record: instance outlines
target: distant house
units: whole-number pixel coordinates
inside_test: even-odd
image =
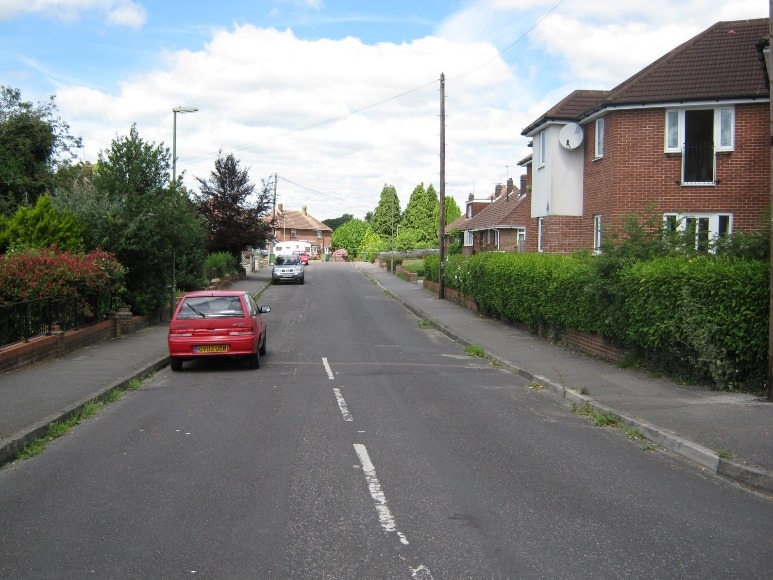
[[[485,211],[493,214],[495,202],[475,217],[456,224],[463,230],[471,252],[491,246],[510,251],[515,243],[503,237],[504,225],[512,225],[520,249],[563,253],[583,249],[600,251],[606,232],[621,225],[625,215],[653,210],[667,228],[694,231],[696,248],[707,247],[710,239],[736,231],[764,228],[770,197],[770,98],[766,55],[769,51],[769,19],[719,22],[673,50],[611,90],[575,90],[521,132],[532,139],[533,154],[520,162],[527,172],[518,198],[500,200],[500,215],[490,221],[483,218]]]
[[[310,243],[312,255],[323,253],[325,248],[330,248],[332,243],[332,229],[309,214],[305,205],[300,211],[283,209],[283,204],[278,204],[275,211],[270,212],[263,218],[272,228],[272,238],[274,243],[289,241],[306,241]]]
[[[487,200],[476,200],[471,193],[466,205],[465,213],[446,227],[446,232],[458,230],[463,234],[463,253],[472,254],[481,251],[526,251],[526,232],[530,216],[524,179],[520,189],[515,186],[511,177],[505,186],[497,184],[494,192]]]

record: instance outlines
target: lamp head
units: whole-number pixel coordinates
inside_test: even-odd
[[[174,113],[190,113],[197,112],[199,109],[195,107],[179,106],[172,109]]]

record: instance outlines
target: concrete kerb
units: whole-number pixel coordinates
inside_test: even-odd
[[[492,354],[486,353],[487,358],[509,371],[529,380],[536,382],[553,394],[568,401],[611,416],[620,424],[638,431],[645,439],[698,465],[709,470],[713,474],[721,476],[760,492],[773,496],[773,472],[764,468],[747,465],[721,457],[713,451],[667,430],[657,427],[642,419],[628,416],[612,408],[597,402],[575,390],[555,383],[548,378],[534,374],[525,369]],[[422,310],[405,301],[363,270],[360,270],[369,278],[410,311],[453,340],[465,346],[471,346],[469,342],[457,335],[449,328],[428,317]]]
[[[144,379],[169,364],[169,355],[164,355],[135,372],[122,378],[93,394],[32,425],[28,428],[11,436],[0,448],[0,467],[13,460],[17,453],[34,440],[47,436],[51,424],[65,421],[76,415],[89,404],[103,401],[114,391],[125,391],[131,382],[137,379]]]

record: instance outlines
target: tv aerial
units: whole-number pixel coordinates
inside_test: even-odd
[[[584,136],[584,131],[582,127],[575,123],[569,123],[562,127],[559,133],[559,140],[561,145],[568,150],[574,150],[582,144]]]

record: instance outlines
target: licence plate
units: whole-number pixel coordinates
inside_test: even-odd
[[[210,353],[228,353],[228,345],[202,345],[200,346],[194,346],[193,348],[195,353],[201,354]]]

